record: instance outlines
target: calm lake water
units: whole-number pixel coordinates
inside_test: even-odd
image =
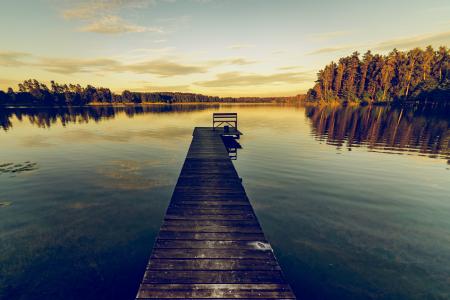
[[[18,109],[0,111],[0,299],[132,299],[135,295],[189,145],[193,126],[210,126],[212,112],[238,112],[243,146],[234,162],[265,232],[291,285],[300,299],[450,299],[450,115],[417,110],[374,108],[332,108],[252,105],[233,106],[201,105],[157,106],[114,108],[75,108],[68,110]]]

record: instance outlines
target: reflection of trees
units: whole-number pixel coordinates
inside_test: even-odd
[[[406,151],[425,153],[431,155],[438,154],[447,158],[450,154],[450,115],[448,111],[439,113],[428,111],[424,109],[416,109],[377,107],[328,107],[306,107],[306,113],[312,124],[312,133],[319,140],[325,141],[329,144],[337,146],[357,147],[363,144],[371,149],[383,150]]]
[[[0,127],[6,130],[12,127],[11,117],[15,117],[21,121],[25,119],[29,120],[31,124],[41,127],[47,128],[56,123],[60,123],[64,125],[71,123],[87,123],[90,121],[98,122],[102,120],[114,118],[117,114],[125,114],[129,117],[142,114],[151,113],[179,113],[203,110],[210,108],[216,108],[220,105],[203,104],[191,105],[161,105],[135,106],[100,106],[78,107],[52,108],[0,108]]]
[[[4,110],[0,109],[0,127],[6,130],[12,126],[12,124],[10,120],[12,113]]]

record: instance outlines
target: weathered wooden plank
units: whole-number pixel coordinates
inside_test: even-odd
[[[235,226],[225,225],[221,226],[219,225],[191,225],[175,224],[169,225],[171,224],[164,223],[161,228],[161,230],[166,231],[170,231],[189,232],[193,231],[202,232],[210,232],[219,233],[234,232],[253,233],[257,233],[261,232],[261,228],[258,226],[241,226],[237,225]]]
[[[173,192],[172,201],[183,200],[204,200],[209,201],[232,200],[246,200],[248,199],[245,193],[239,192],[241,193],[228,193],[227,191],[223,191],[217,190],[218,191],[204,190],[191,191],[189,190],[178,189]]]
[[[171,214],[167,213],[164,219],[167,220],[231,220],[235,221],[240,220],[255,220],[256,217],[252,213],[234,214],[228,215],[230,214],[200,214],[194,215],[190,214]]]
[[[203,201],[197,201],[188,200],[184,201],[174,201],[170,203],[169,208],[176,208],[181,209],[179,208],[202,209],[235,209],[233,210],[243,209],[241,210],[251,209],[250,203],[245,201],[222,201],[224,202],[218,201],[209,201],[211,202]]]
[[[269,260],[261,259],[263,260],[247,259],[238,260],[230,259],[152,259],[147,268],[155,270],[280,270],[280,268],[275,260]]]
[[[207,197],[225,197],[236,196],[245,197],[246,195],[245,190],[241,187],[213,187],[209,186],[197,187],[179,186],[181,187],[175,187],[173,196],[176,197],[186,195],[192,196]]]
[[[185,196],[191,197],[214,198],[214,197],[219,198],[242,197],[246,196],[244,189],[239,187],[233,188],[235,187],[208,187],[176,187],[173,194],[174,197],[187,197]]]
[[[242,205],[246,206],[251,204],[245,199],[226,199],[220,198],[208,200],[195,198],[180,198],[176,200],[174,200],[170,203],[175,205],[180,204],[192,204],[205,206],[205,208],[207,208],[206,206],[216,206],[235,205],[242,206]]]
[[[208,182],[203,183],[199,180],[196,184],[192,184],[186,183],[181,184],[176,187],[175,192],[187,193],[194,194],[198,193],[203,194],[206,192],[211,195],[220,194],[228,194],[232,195],[237,194],[245,194],[245,190],[240,183],[227,183],[219,184]]]
[[[152,258],[175,258],[192,259],[196,258],[225,259],[274,259],[273,253],[270,251],[268,251],[233,249],[184,249],[181,251],[178,249],[165,249],[155,248],[152,254]]]
[[[190,284],[160,284],[142,283],[138,295],[138,299],[223,299],[261,299],[295,299],[288,284],[263,284]]]
[[[142,289],[165,290],[165,291],[172,290],[210,290],[215,289],[240,290],[250,290],[257,289],[261,291],[268,290],[281,290],[285,291],[292,290],[288,284],[278,284],[273,283],[271,284],[264,283],[266,284],[142,284]]]
[[[205,240],[157,240],[153,248],[158,248],[175,249],[179,248],[184,249],[221,249],[243,249],[252,250],[271,251],[271,247],[265,240],[247,241],[237,241],[229,240],[225,241],[211,240],[213,241]]]
[[[200,201],[223,201],[221,200],[227,201],[234,200],[249,201],[245,193],[241,193],[229,194],[225,192],[221,193],[215,192],[217,193],[206,193],[205,191],[201,192],[195,191],[197,192],[177,190],[179,191],[174,191],[171,201],[195,200]]]
[[[221,299],[223,300],[232,299],[294,299],[292,298],[288,298],[291,293],[290,291],[266,291],[259,293],[255,291],[229,291],[225,290],[203,291],[194,291],[190,292],[184,291],[178,291],[170,292],[170,294],[164,293],[164,291],[144,290],[140,291],[137,299]],[[257,294],[257,296],[253,295]]]
[[[209,128],[195,128],[192,142],[189,149],[158,236],[141,285],[137,295],[138,299],[296,299],[285,280],[271,248],[266,240],[240,179],[229,157],[220,135],[222,130],[213,131]]]
[[[232,300],[236,299],[245,300],[252,300],[256,299],[261,300],[272,300],[275,298],[228,298],[221,298],[223,297],[215,298],[184,298],[184,297],[181,299],[189,300],[209,299],[226,300]],[[152,298],[144,297],[146,298],[138,297],[140,298],[135,298],[139,300],[144,299],[156,299],[173,300],[177,300],[181,298],[176,298],[172,297],[168,298]],[[274,299],[281,300],[285,300],[296,299],[294,298],[276,298]]]
[[[221,241],[232,240],[242,240],[251,241],[260,240],[264,240],[265,238],[263,233],[244,233],[240,232],[228,233],[223,233],[193,232],[184,232],[164,231],[160,231],[158,238],[159,240],[170,239],[175,240],[173,239],[186,240],[217,240]]]
[[[177,184],[177,188],[184,189],[192,187],[194,190],[203,188],[206,189],[217,188],[221,190],[227,190],[231,191],[235,188],[243,189],[240,179],[235,179],[234,181],[226,180],[213,180],[207,177],[203,177],[204,175],[194,178],[192,177],[185,178],[187,177],[181,178]],[[233,176],[232,174],[228,176]]]
[[[215,177],[221,177],[222,174],[233,174],[238,175],[236,170],[231,162],[222,160],[208,161],[205,160],[187,159],[184,164],[182,169],[179,175],[186,176],[190,176],[195,173],[202,175],[213,173]]]
[[[192,298],[198,299],[205,298],[228,298],[237,299],[248,298],[259,299],[263,298],[276,299],[293,297],[290,289],[287,285],[279,284],[267,284],[251,285],[247,284],[247,288],[243,287],[245,284],[235,285],[237,284],[197,284],[193,285],[185,284],[143,284],[141,287],[141,291],[138,297],[157,298],[183,298],[181,299]]]
[[[280,271],[230,271],[226,270],[212,271],[195,271],[173,270],[147,270],[144,275],[143,283],[284,283],[284,279]]]
[[[194,209],[186,207],[181,208],[177,208],[170,206],[166,212],[167,215],[175,215],[190,216],[213,215],[245,215],[249,214],[254,215],[253,211],[251,210],[249,205],[247,205],[249,209],[246,210],[242,208],[238,209],[231,209],[219,208],[221,209],[204,207],[204,208]]]
[[[233,178],[225,177],[225,178],[206,176],[193,176],[191,177],[179,177],[177,184],[177,186],[187,186],[189,187],[194,186],[194,187],[198,186],[213,185],[211,186],[221,187],[225,185],[230,185],[242,187],[240,178]]]
[[[225,209],[225,206],[251,206],[251,203],[247,199],[243,198],[238,198],[232,197],[228,198],[211,198],[208,200],[207,198],[189,197],[182,197],[184,198],[179,198],[170,202],[169,206],[181,205],[186,204],[199,205],[212,208],[216,206],[218,207],[223,206]]]
[[[232,226],[245,227],[251,227],[255,226],[259,228],[259,223],[255,220],[248,220],[244,221],[238,220],[165,220],[164,225],[171,226],[227,226],[234,227]]]
[[[195,159],[187,159],[184,164],[182,169],[180,173],[185,176],[189,176],[193,173],[201,173],[200,175],[211,173],[215,173],[214,176],[219,176],[225,172],[225,174],[233,174],[237,175],[237,173],[231,162],[222,160],[207,161],[203,159],[203,160],[199,161]]]

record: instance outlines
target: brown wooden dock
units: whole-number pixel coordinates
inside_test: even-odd
[[[197,127],[194,131],[192,141],[158,236],[136,299],[251,299],[296,299],[290,287],[286,282],[269,243],[265,237],[237,173],[230,159],[226,148],[222,140],[223,128]]]

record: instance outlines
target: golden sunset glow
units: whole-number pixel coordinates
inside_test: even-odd
[[[450,6],[447,1],[401,1],[393,3],[385,0],[371,3],[326,1],[317,5],[308,1],[289,1],[147,0],[82,0],[66,1],[62,0],[12,1],[2,1],[0,15],[2,22],[0,29],[3,42],[0,46],[0,89],[15,88],[19,82],[32,77],[46,83],[52,80],[62,83],[74,83],[107,87],[116,92],[126,89],[134,91],[180,91],[222,96],[283,96],[303,93],[313,86],[317,71],[324,65],[356,50],[362,53],[368,49],[381,53],[397,48],[401,50],[432,45],[436,47],[450,44],[449,18]]]

